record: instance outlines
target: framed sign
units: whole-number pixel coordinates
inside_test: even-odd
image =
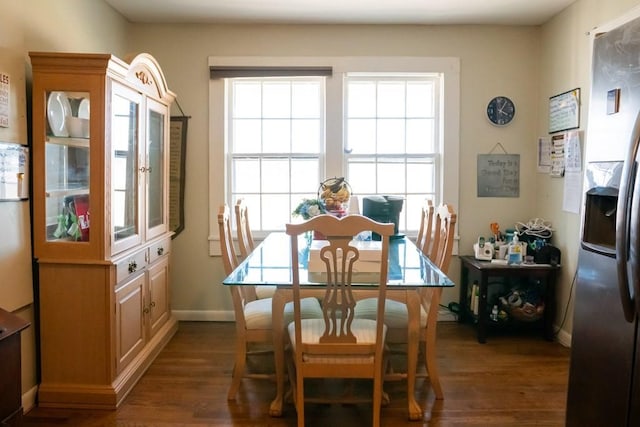
[[[477,197],[519,197],[520,154],[486,154],[477,156]]]
[[[170,230],[175,233],[173,237],[177,236],[184,228],[184,204],[185,170],[186,144],[187,133],[188,116],[172,116],[170,119],[170,154],[169,193],[169,222]]]
[[[580,88],[575,89],[559,94],[549,98],[549,133],[553,133],[573,129],[579,128],[580,124]]]

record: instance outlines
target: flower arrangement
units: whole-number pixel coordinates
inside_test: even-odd
[[[306,220],[307,220],[318,215],[327,213],[327,209],[322,201],[318,199],[309,199],[305,198],[296,208],[293,212],[292,211],[293,216],[299,216]]]

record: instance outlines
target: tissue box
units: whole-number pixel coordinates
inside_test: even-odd
[[[377,282],[379,278],[381,255],[381,241],[352,241],[351,245],[356,247],[359,251],[359,259],[354,263],[353,270],[352,282],[364,283]],[[326,267],[324,263],[320,258],[320,252],[323,247],[328,245],[328,241],[312,241],[309,253],[308,271],[310,280],[323,282],[326,281]]]

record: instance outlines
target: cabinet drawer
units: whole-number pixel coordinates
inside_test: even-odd
[[[153,263],[157,259],[164,255],[170,254],[171,237],[164,239],[153,244],[149,248],[150,257],[149,258],[149,263]]]
[[[146,258],[147,249],[137,252],[131,255],[124,258],[116,264],[117,276],[117,283],[120,283],[131,275],[142,270],[146,267],[147,261],[147,256]]]

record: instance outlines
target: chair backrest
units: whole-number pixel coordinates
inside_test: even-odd
[[[433,201],[429,198],[421,208],[420,217],[420,224],[418,234],[416,240],[416,245],[426,256],[430,256],[430,250],[433,234],[434,210]]]
[[[394,223],[382,224],[361,215],[354,214],[339,218],[326,214],[314,217],[302,223],[286,225],[286,232],[291,238],[292,279],[293,284],[294,317],[296,324],[296,342],[302,343],[301,329],[300,302],[299,251],[298,245],[299,236],[311,231],[316,231],[325,236],[327,243],[320,251],[320,258],[325,264],[327,281],[324,285],[324,296],[321,304],[324,317],[324,331],[319,344],[305,345],[301,352],[321,354],[353,354],[372,353],[378,350],[382,351],[382,345],[378,339],[365,345],[358,343],[351,330],[356,302],[351,285],[354,266],[360,255],[353,238],[364,230],[378,233],[381,237],[380,272],[376,289],[378,290],[378,319],[377,337],[381,337],[384,324],[384,305],[387,284],[389,239],[394,233]],[[380,349],[376,347],[379,343]]]
[[[233,236],[231,228],[231,214],[228,206],[226,204],[220,206],[218,216],[220,246],[221,248],[221,256],[225,272],[228,275],[232,273],[235,268],[239,265],[233,242]],[[251,286],[229,286],[235,301],[236,295],[241,299],[233,302],[241,305],[239,307],[235,307],[237,312],[247,302],[257,299],[255,287]]]
[[[431,247],[430,258],[440,269],[443,273],[447,274],[452,254],[455,230],[455,225],[457,221],[457,216],[452,206],[448,204],[441,204],[435,211],[435,219],[432,248]]]
[[[231,219],[229,207],[225,204],[219,208],[218,218],[220,243],[221,249],[221,255],[225,272],[228,276],[238,266],[238,262],[233,242],[233,237],[231,227]]]
[[[241,198],[237,200],[235,207],[235,213],[237,232],[238,243],[241,256],[244,259],[254,250],[255,246],[249,222],[248,213],[248,208],[244,199]]]

